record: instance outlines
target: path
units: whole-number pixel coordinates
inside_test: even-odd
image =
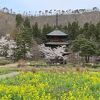
[[[5,75],[0,75],[0,80],[3,79],[13,77],[19,74],[21,72],[11,72],[13,73],[3,74]]]
[[[16,63],[12,64],[2,65],[0,67],[17,67],[18,63]]]

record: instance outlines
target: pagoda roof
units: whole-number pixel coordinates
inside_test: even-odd
[[[65,36],[69,35],[61,31],[56,29],[56,30],[53,31],[47,34],[47,36]]]

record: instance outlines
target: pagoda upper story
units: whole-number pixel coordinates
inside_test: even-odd
[[[44,44],[47,46],[51,47],[55,47],[65,45],[67,46],[69,44],[68,41],[68,34],[65,33],[57,29],[54,30],[54,31],[47,34],[47,38],[48,42]]]

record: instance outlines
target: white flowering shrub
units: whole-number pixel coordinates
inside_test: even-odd
[[[4,36],[3,35],[0,39],[0,56],[5,57],[10,57],[14,54],[14,50],[16,47],[16,42],[14,40],[10,39],[10,36],[8,35]]]
[[[55,48],[47,47],[43,44],[39,46],[39,50],[44,54],[45,58],[45,59],[50,60],[52,60],[59,59],[57,60],[61,59],[66,60],[67,58],[68,57],[63,55],[65,52],[66,54],[65,49],[66,49],[65,46],[63,46]]]

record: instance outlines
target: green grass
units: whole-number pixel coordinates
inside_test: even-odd
[[[19,71],[17,70],[19,69],[15,68],[7,67],[9,68],[5,67],[1,67],[0,70],[0,75],[7,74],[15,71]]]

